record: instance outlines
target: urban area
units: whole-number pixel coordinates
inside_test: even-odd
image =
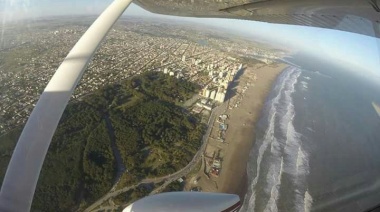
[[[107,84],[122,80],[145,71],[154,70],[166,73],[174,77],[188,79],[204,87],[205,95],[222,103],[229,82],[242,65],[242,61],[238,59],[240,54],[258,56],[265,58],[274,58],[278,55],[270,51],[261,49],[252,45],[240,45],[225,38],[210,37],[177,27],[170,28],[162,23],[142,23],[138,20],[121,21],[110,33],[105,41],[92,60],[74,94],[72,98],[79,98]],[[0,52],[0,58],[2,62],[0,66],[0,97],[2,101],[0,108],[0,135],[5,133],[9,130],[24,124],[49,80],[70,49],[85,31],[86,26],[77,25],[59,26],[50,25],[45,27],[38,26],[25,30],[19,29],[5,32],[2,48]],[[144,29],[150,29],[149,35]]]
[[[223,160],[219,146],[228,144],[224,136],[228,127],[228,116],[225,111],[238,107],[245,90],[257,79],[255,75],[239,87],[237,95],[233,96],[229,92],[230,87],[247,65],[252,66],[272,64],[285,53],[265,48],[250,41],[231,39],[228,34],[214,33],[218,29],[203,28],[201,32],[190,30],[185,22],[178,26],[174,24],[170,25],[160,20],[145,22],[137,18],[121,19],[110,32],[90,63],[83,77],[72,96],[72,100],[78,100],[107,85],[118,83],[144,72],[161,72],[171,77],[189,81],[198,85],[201,89],[194,97],[183,102],[183,106],[194,114],[199,114],[208,128],[203,138],[201,148],[187,166],[173,174],[165,177],[146,180],[130,187],[120,188],[116,184],[109,193],[88,207],[85,211],[112,209],[122,206],[125,202],[117,202],[118,196],[125,194],[128,190],[135,189],[142,184],[154,184],[155,188],[148,193],[152,194],[163,191],[166,187],[174,182],[183,185],[186,175],[193,176],[190,181],[184,189],[194,191],[203,191],[198,184],[197,171],[201,169],[208,179],[218,177],[222,169]],[[88,23],[74,24],[69,19],[66,23],[50,21],[48,25],[41,24],[27,29],[16,28],[6,32],[6,36],[1,45],[0,56],[0,136],[13,129],[23,126],[47,83],[74,44],[86,30]],[[69,60],[76,58],[65,58]]]

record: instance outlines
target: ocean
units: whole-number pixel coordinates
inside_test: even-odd
[[[366,74],[360,73],[335,66],[323,60],[313,59],[313,63],[308,64],[310,57],[302,55],[285,59],[292,65],[285,69],[277,78],[263,108],[261,117],[256,127],[256,136],[254,145],[251,151],[247,168],[248,180],[248,187],[241,211],[362,211],[380,203],[380,118],[373,107],[372,102],[380,102],[379,84],[369,81]]]

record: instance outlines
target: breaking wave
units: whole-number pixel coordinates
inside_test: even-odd
[[[258,133],[255,144],[250,155],[250,162],[247,169],[249,186],[241,211],[283,211],[280,201],[291,202],[285,207],[293,211],[309,211],[313,201],[311,196],[308,192],[307,187],[306,178],[309,173],[309,167],[308,154],[302,146],[302,135],[298,133],[294,127],[293,122],[295,114],[292,95],[295,91],[295,87],[301,74],[301,70],[295,67],[287,67],[280,75],[277,79],[271,93],[268,98],[263,110],[263,114],[258,125]]]

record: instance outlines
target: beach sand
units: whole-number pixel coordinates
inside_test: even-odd
[[[248,185],[247,180],[247,173],[246,169],[250,151],[255,140],[255,126],[260,117],[265,100],[271,89],[273,83],[278,75],[287,65],[283,64],[276,65],[267,65],[260,68],[251,67],[247,67],[238,81],[239,86],[245,86],[247,81],[252,83],[251,84],[244,93],[239,107],[227,110],[229,115],[228,126],[229,127],[226,133],[226,140],[229,144],[224,153],[222,169],[220,176],[218,177],[216,181],[219,186],[218,192],[231,193],[238,194],[243,202]],[[252,80],[255,73],[257,77],[257,80]]]
[[[237,74],[235,81],[229,87],[225,102],[213,110],[216,117],[222,114],[227,114],[229,118],[225,122],[228,126],[225,136],[225,143],[221,142],[217,138],[219,134],[219,124],[216,120],[212,125],[211,132],[208,140],[201,167],[198,173],[191,175],[189,180],[185,187],[185,191],[195,187],[199,187],[205,192],[218,192],[238,194],[243,202],[248,185],[246,169],[250,151],[255,140],[255,126],[260,117],[261,111],[265,101],[266,97],[270,91],[273,83],[278,75],[288,65],[282,64],[267,65],[260,63],[261,64],[250,65],[244,68],[244,70]],[[213,157],[221,158],[221,171],[219,176],[207,176],[208,170],[206,164],[212,164]]]

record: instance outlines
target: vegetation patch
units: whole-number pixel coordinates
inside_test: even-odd
[[[147,178],[162,176],[175,172],[187,165],[201,145],[201,140],[205,127],[200,120],[178,105],[182,102],[192,97],[198,90],[198,86],[190,82],[171,77],[158,72],[147,72],[120,83],[106,86],[81,99],[69,103],[61,119],[52,141],[41,172],[33,203],[32,210],[41,211],[73,211],[86,206],[102,196],[111,189],[115,181],[119,180],[119,186],[128,186]],[[19,129],[1,137],[0,147],[0,171],[3,177],[12,152],[21,130]],[[139,187],[128,193],[129,196],[116,201],[129,201],[146,195],[151,190],[145,187]],[[118,163],[111,147],[113,141],[120,153],[121,162],[126,166],[126,171],[117,180]]]

